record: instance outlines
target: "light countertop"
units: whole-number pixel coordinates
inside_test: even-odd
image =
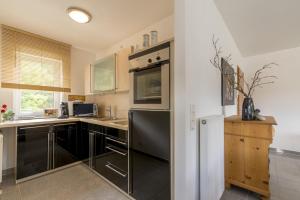
[[[252,120],[248,121],[242,120],[241,116],[235,115],[227,117],[223,120],[226,122],[244,123],[248,123],[261,124],[273,125],[277,125],[277,123],[274,117],[272,116],[263,116],[267,119],[262,121],[256,120]]]
[[[43,124],[54,124],[58,123],[75,122],[79,122],[79,121],[87,123],[93,124],[115,128],[128,131],[128,125],[115,124],[114,122],[126,121],[128,119],[122,119],[105,121],[101,120],[98,118],[79,118],[69,117],[71,118],[63,119],[52,118],[40,119],[20,120],[11,121],[7,121],[0,123],[0,129],[3,128],[11,128],[25,126],[31,126]]]

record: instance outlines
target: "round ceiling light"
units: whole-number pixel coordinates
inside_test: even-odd
[[[70,18],[79,23],[87,23],[91,21],[92,17],[88,12],[82,9],[74,7],[71,7],[67,9],[67,12]]]

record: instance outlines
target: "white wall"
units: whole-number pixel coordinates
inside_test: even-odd
[[[231,53],[233,58],[232,63],[243,65],[241,55],[231,35],[213,1],[214,0],[186,0],[185,4],[178,0],[175,4],[176,10],[176,20],[180,17],[184,18],[175,22],[176,37],[175,40],[177,54],[176,55],[175,73],[182,73],[180,74],[175,74],[175,81],[185,85],[185,88],[180,87],[175,89],[176,102],[181,103],[182,97],[179,96],[186,94],[185,102],[185,119],[182,117],[176,117],[175,120],[176,127],[186,127],[184,137],[181,128],[179,131],[175,129],[175,140],[182,138],[181,146],[177,145],[175,152],[183,151],[186,154],[176,158],[180,160],[185,159],[185,166],[178,165],[182,171],[177,170],[176,175],[177,179],[175,185],[179,186],[182,185],[181,181],[185,181],[185,186],[176,192],[176,199],[190,199],[188,200],[198,199],[199,186],[198,181],[198,131],[189,129],[189,109],[191,104],[196,105],[196,118],[208,115],[222,114],[221,97],[221,76],[219,71],[211,66],[209,60],[213,57],[214,53],[213,47],[211,42],[213,34],[220,38],[220,44],[222,44],[224,53],[227,54]],[[229,106],[225,108],[225,115],[231,115],[236,113],[236,106]],[[182,175],[179,173],[185,173],[185,180],[182,180]],[[179,144],[180,140],[174,143]],[[182,115],[184,112],[181,107]],[[177,105],[176,109],[181,106]],[[184,78],[178,76],[185,76]],[[184,70],[179,68],[185,68]]]
[[[181,200],[186,199],[186,187],[189,185],[186,185],[186,165],[185,160],[186,156],[186,147],[185,143],[186,131],[186,101],[185,68],[186,36],[186,28],[185,30],[186,22],[186,10],[185,1],[181,0],[175,0],[175,43],[174,78],[174,166],[174,170],[173,174],[174,178],[174,194],[175,200]]]
[[[71,51],[71,93],[73,94],[84,95],[85,93],[85,69],[90,67],[90,63],[91,64],[95,61],[96,55],[96,54],[79,49],[75,48],[72,48]]]
[[[258,68],[263,65],[272,62],[279,64],[279,67],[275,67],[269,72],[273,75],[279,76],[277,81],[276,79],[274,84],[264,86],[264,88],[258,88],[254,94],[254,99],[255,107],[261,109],[263,115],[272,115],[277,119],[278,124],[273,142],[272,147],[300,152],[300,128],[299,124],[300,120],[300,77],[299,79],[300,71],[300,46],[299,48],[289,49],[271,53],[245,58],[245,66],[244,71],[249,79]]]
[[[148,26],[129,37],[128,38],[124,38],[123,40],[108,48],[106,48],[101,51],[97,53],[97,58],[101,58],[113,53],[115,53],[124,47],[136,46],[137,43],[140,49],[142,48],[143,34],[147,33],[150,34],[150,31],[154,30],[158,31],[158,42],[163,41],[172,38],[174,35],[174,17],[175,16],[171,15],[167,17],[149,26]]]

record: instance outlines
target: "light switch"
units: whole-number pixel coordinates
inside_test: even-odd
[[[192,104],[190,106],[190,129],[191,131],[196,129],[196,113],[195,106],[196,105]]]

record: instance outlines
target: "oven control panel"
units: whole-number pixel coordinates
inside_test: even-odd
[[[143,68],[153,64],[161,62],[170,60],[170,43],[168,42],[145,50],[129,56],[130,64],[130,69],[134,69]]]

